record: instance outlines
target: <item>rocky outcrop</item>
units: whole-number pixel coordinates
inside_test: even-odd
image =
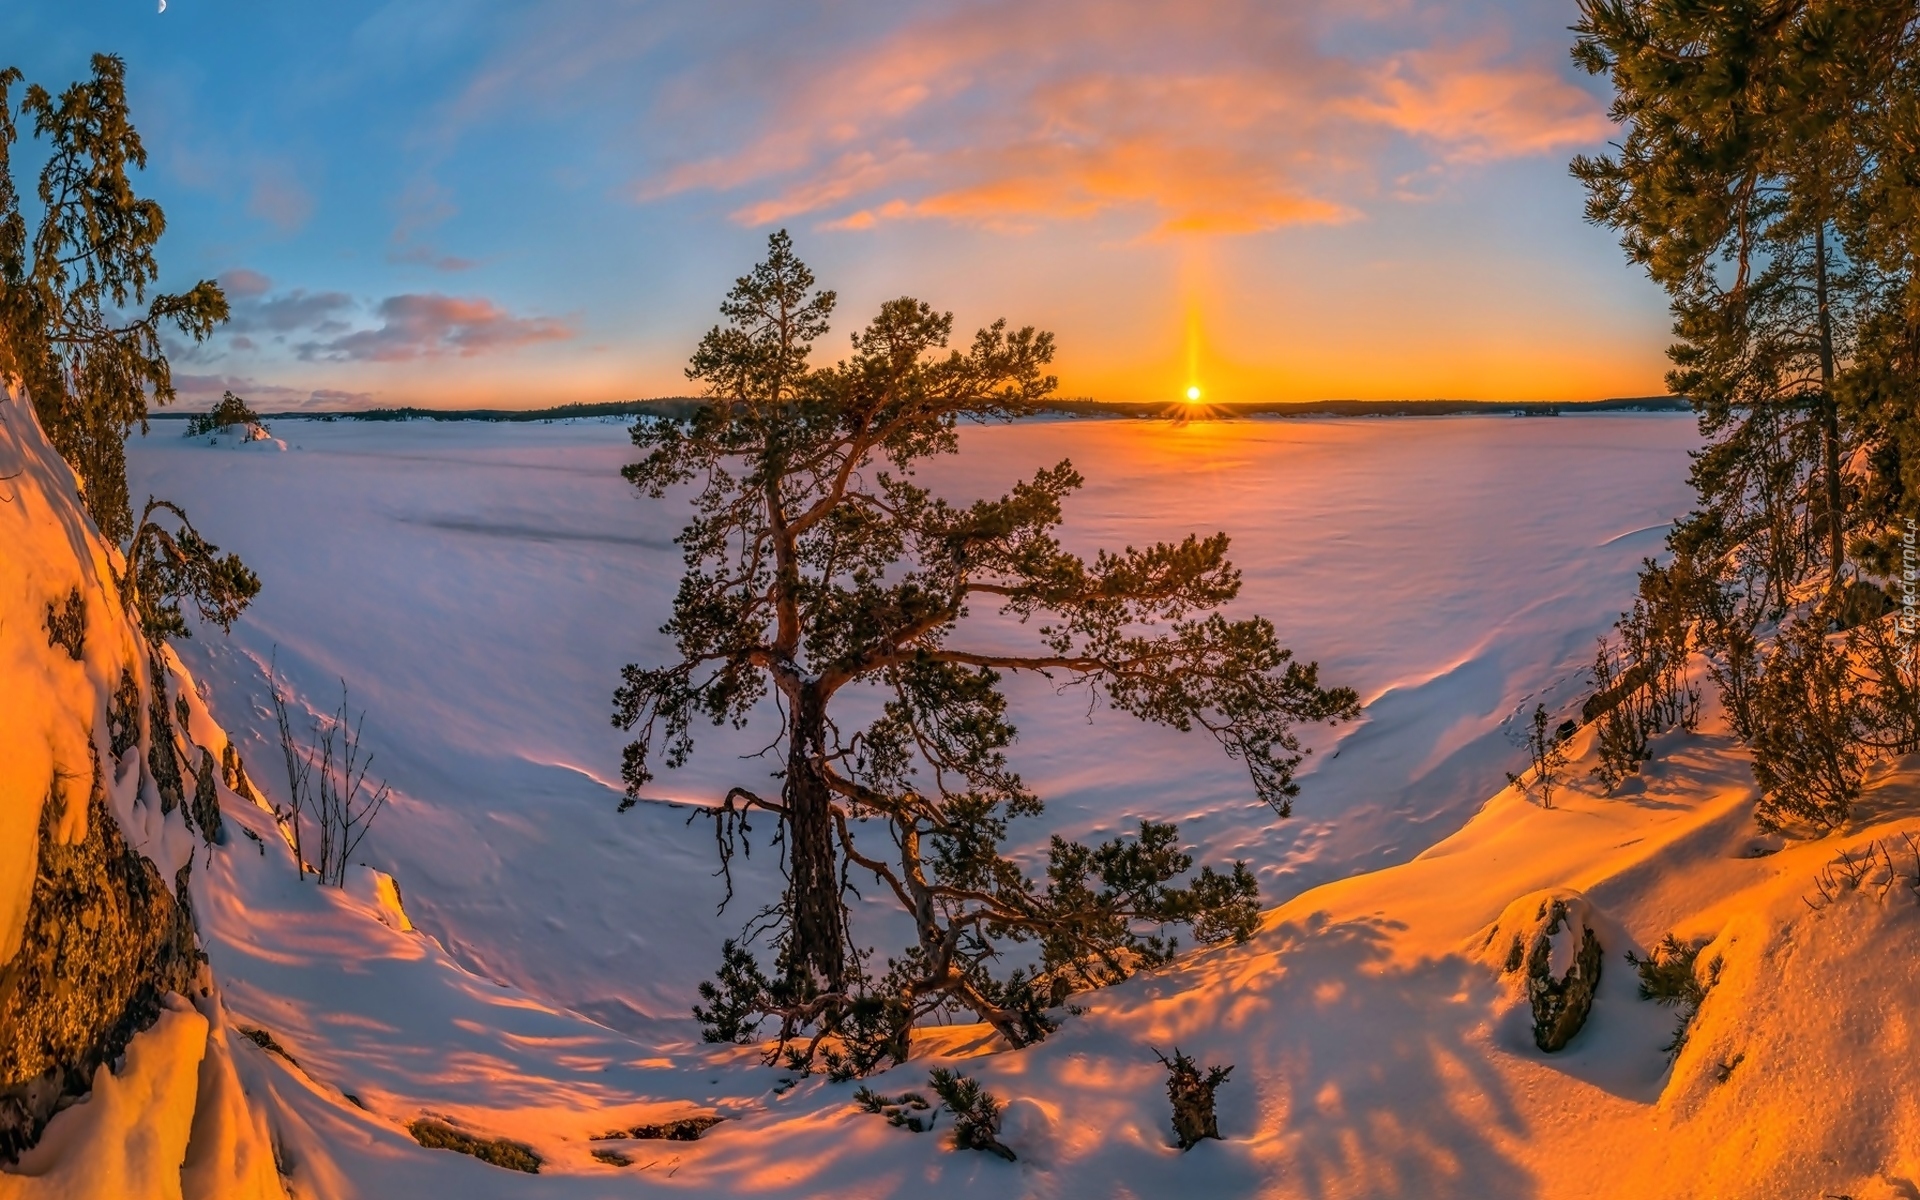
[[[128,844],[96,778],[84,840],[65,845],[52,836],[60,805],[50,800],[42,810],[38,869],[19,952],[0,969],[0,1159],[10,1159],[35,1142],[53,1114],[68,1100],[88,1092],[99,1066],[119,1058],[135,1034],[156,1022],[166,993],[192,994],[202,989],[204,957],[197,945],[187,886],[188,865],[181,868],[171,888],[153,863]]]
[[[1589,902],[1576,891],[1532,893],[1511,903],[1479,941],[1478,956],[1518,982],[1531,1010],[1533,1043],[1543,1052],[1556,1052],[1566,1047],[1588,1020],[1600,978],[1604,955]]]

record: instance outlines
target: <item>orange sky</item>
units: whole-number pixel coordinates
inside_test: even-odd
[[[1609,139],[1603,94],[1567,62],[1572,5],[1534,0],[1058,0],[930,0],[584,6],[557,0],[498,0],[454,21],[442,6],[373,3],[289,7],[197,0],[164,13],[24,8],[0,16],[30,78],[59,85],[101,47],[126,55],[134,110],[153,160],[141,184],[167,206],[166,284],[214,275],[229,284],[235,319],[208,347],[178,349],[175,365],[189,403],[232,388],[272,409],[406,404],[531,406],[684,392],[683,363],[729,284],[783,226],[842,303],[828,358],[884,299],[911,293],[954,312],[963,331],[1002,316],[1057,332],[1062,393],[1125,400],[1175,398],[1196,384],[1213,400],[1604,397],[1662,392],[1667,322],[1660,293],[1627,267],[1609,235],[1585,225],[1566,160]]]

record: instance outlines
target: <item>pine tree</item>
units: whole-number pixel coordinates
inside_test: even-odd
[[[41,218],[30,240],[12,173],[12,150],[18,136],[11,90],[23,79],[17,68],[0,69],[0,383],[24,389],[47,436],[81,481],[81,498],[101,533],[122,547],[129,568],[119,583],[128,605],[152,637],[187,636],[180,600],[191,599],[202,616],[226,629],[257,593],[260,581],[233,555],[219,556],[171,502],[150,498],[136,523],[126,477],[125,440],[136,426],[146,431],[149,402],[164,405],[175,395],[162,337],[167,326],[199,342],[227,317],[227,300],[217,285],[204,279],[183,294],[154,292],[159,271],[154,249],[166,226],[161,207],[133,192],[128,168],[145,168],[146,152],[128,114],[123,62],[114,56],[94,55],[90,80],[72,84],[57,97],[36,84],[27,88],[18,113],[34,117],[33,134],[46,142],[47,157],[37,181]]]
[[[1054,838],[1043,883],[1030,878],[1001,850],[1011,821],[1039,813],[1043,803],[1011,768],[1003,672],[1031,672],[1089,690],[1115,708],[1180,730],[1203,729],[1249,770],[1255,792],[1284,816],[1297,792],[1298,723],[1351,718],[1359,706],[1351,689],[1321,687],[1315,665],[1296,662],[1264,618],[1230,621],[1215,611],[1240,590],[1225,534],[1083,558],[1061,548],[1062,503],[1083,481],[1064,460],[994,499],[955,506],[913,482],[916,463],[957,451],[959,421],[1018,418],[1051,392],[1052,336],[995,322],[963,349],[948,349],[952,318],[908,297],[885,303],[840,364],[814,368],[809,357],[835,306],[780,232],[771,237],[767,259],[735,284],[687,370],[707,399],[687,418],[641,418],[631,436],[644,455],[624,473],[650,497],[692,483],[696,514],[678,538],[686,563],[668,632],[680,656],[662,667],[628,666],[615,700],[615,724],[638,732],[622,768],[631,805],[663,759],[672,768],[689,759],[695,719],[746,725],[769,693],[780,711],[778,795],[734,787],[713,811],[725,870],[753,809],[777,816],[788,882],[782,902],[763,917],[779,956],[768,976],[732,960],[718,987],[703,991],[719,1035],[738,1035],[751,1013],[777,1017],[783,1046],[810,1029],[801,1062],[855,1010],[893,1015],[887,1044],[904,1046],[904,1025],[939,1010],[969,1010],[1019,1046],[1046,1034],[1046,1010],[1072,990],[1120,977],[1171,954],[1168,924],[1187,924],[1206,941],[1247,937],[1257,917],[1257,885],[1242,865],[1193,877],[1172,825],[1144,821],[1138,836],[1089,847]],[[852,937],[844,895],[857,876],[874,880],[914,918],[915,938],[876,979]],[[966,645],[963,621],[981,603],[1033,630],[1038,645],[1028,654]],[[854,728],[833,707],[852,690],[880,698],[879,715]],[[1035,967],[996,973],[1007,941],[1038,944]]]
[[[1627,128],[1617,154],[1575,159],[1572,171],[1588,188],[1588,219],[1620,230],[1624,249],[1670,292],[1677,336],[1668,386],[1694,403],[1709,443],[1692,476],[1702,507],[1690,520],[1694,545],[1730,576],[1757,565],[1758,603],[1784,612],[1796,584],[1823,565],[1829,589],[1842,580],[1849,499],[1841,468],[1850,444],[1840,421],[1841,377],[1853,359],[1857,324],[1871,289],[1870,274],[1843,245],[1842,228],[1864,184],[1869,158],[1862,147],[1870,116],[1884,100],[1891,60],[1911,20],[1911,4],[1872,0],[1750,0],[1710,5],[1664,0],[1583,0],[1574,57],[1588,71],[1609,76],[1616,92],[1611,114]]]
[[[0,71],[0,375],[26,389],[47,436],[78,474],[87,510],[104,536],[123,545],[135,532],[125,468],[124,440],[136,426],[145,431],[149,402],[165,405],[176,395],[161,335],[169,326],[197,343],[228,317],[227,301],[217,284],[203,280],[182,294],[154,292],[159,271],[154,249],[166,226],[160,205],[135,194],[127,171],[145,167],[146,151],[129,118],[122,60],[95,54],[90,80],[74,83],[56,97],[38,85],[28,86],[18,112],[33,119],[33,134],[47,144],[37,190],[43,213],[30,240],[11,172],[11,152],[17,136],[11,90],[22,78],[17,68]]]

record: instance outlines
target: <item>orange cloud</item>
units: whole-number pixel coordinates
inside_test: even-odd
[[[1491,67],[1475,62],[1470,52],[1447,53],[1416,52],[1398,56],[1381,65],[1374,74],[1371,93],[1349,102],[1348,109],[1355,117],[1437,142],[1451,158],[1469,162],[1559,151],[1606,139],[1613,126],[1592,96],[1537,63]]]
[[[753,227],[812,215],[822,228],[859,231],[893,220],[933,220],[1014,230],[1117,214],[1151,233],[1238,233],[1350,219],[1415,157],[1438,169],[1559,150],[1604,138],[1609,127],[1599,102],[1542,62],[1507,55],[1497,34],[1464,43],[1338,54],[1319,49],[1340,21],[1386,26],[1405,17],[1393,6],[1277,5],[1231,0],[1202,7],[1162,0],[1069,0],[1049,5],[988,4],[904,21],[890,33],[829,58],[760,72],[766,95],[759,119],[727,149],[660,170],[635,189],[642,201],[702,190],[741,196],[732,218]],[[675,106],[697,120],[703,106],[700,80],[678,84]]]

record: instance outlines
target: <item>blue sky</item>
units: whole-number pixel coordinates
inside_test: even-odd
[[[230,386],[273,408],[419,403],[527,406],[684,392],[680,368],[728,284],[782,225],[842,303],[827,355],[884,298],[909,292],[955,312],[963,328],[1003,316],[1057,331],[1063,392],[1123,399],[1170,397],[1193,383],[1221,400],[1434,396],[1581,397],[1659,392],[1667,325],[1660,293],[1625,265],[1609,234],[1584,226],[1566,159],[1607,142],[1603,92],[1567,64],[1571,4],[1385,0],[1171,3],[616,3],[468,0],[319,4],[226,0],[22,0],[0,15],[10,61],[50,88],[80,76],[99,49],[125,57],[135,118],[151,157],[141,184],[170,217],[161,257],[169,286],[217,276],[230,288],[236,319],[212,343],[176,359],[190,404]]]

